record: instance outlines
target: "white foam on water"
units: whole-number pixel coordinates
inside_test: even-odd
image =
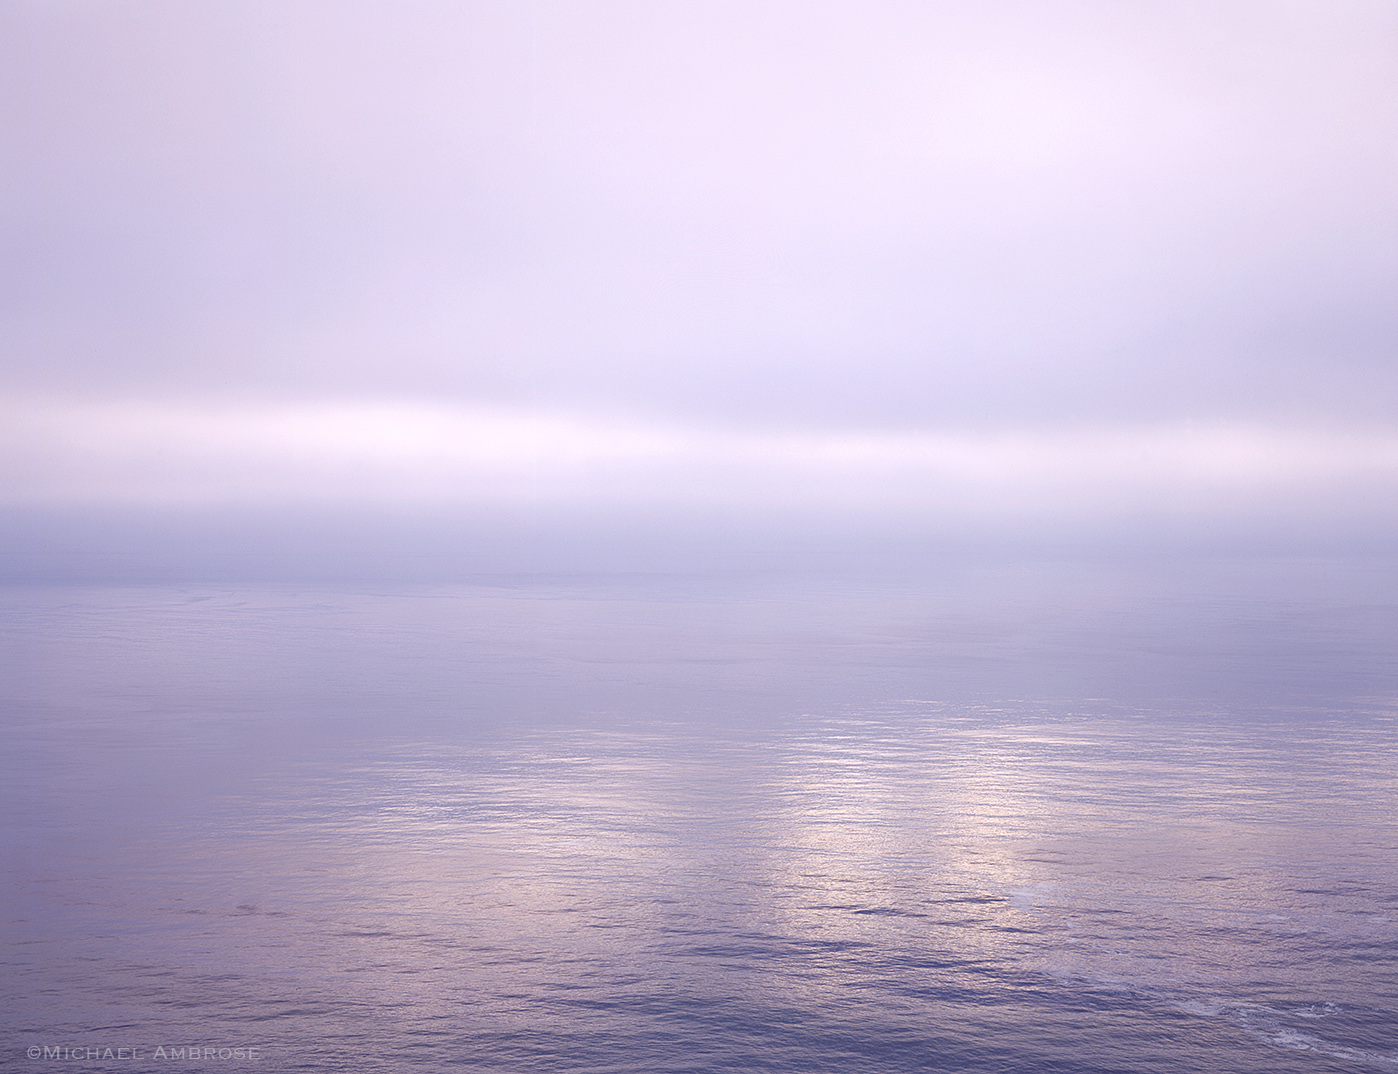
[[[1174,1008],[1188,1014],[1204,1017],[1215,1017],[1223,1013],[1228,1005],[1217,1001],[1186,1000],[1176,1002],[1172,1004]]]
[[[1398,1055],[1373,1052],[1365,1050],[1349,1048],[1287,1027],[1281,1027],[1269,1035],[1264,1033],[1253,1033],[1257,1038],[1266,1042],[1293,1050],[1308,1051],[1347,1061],[1388,1068],[1398,1068]]]

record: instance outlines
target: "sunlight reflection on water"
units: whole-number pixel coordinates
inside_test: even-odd
[[[744,719],[730,710],[708,718],[645,713],[671,686],[682,693],[695,667],[674,659],[695,637],[717,650],[737,644],[693,606],[670,607],[675,634],[593,634],[599,609],[584,603],[567,631],[557,608],[533,632],[513,626],[537,612],[492,596],[495,634],[476,600],[225,591],[191,606],[169,592],[70,594],[70,606],[36,600],[28,677],[12,717],[8,905],[13,940],[5,1021],[15,1046],[88,1038],[95,1026],[148,1049],[171,1038],[259,1045],[280,1067],[666,1070],[1374,1070],[1398,1066],[1398,846],[1394,845],[1397,755],[1393,704],[1333,699],[1330,704],[833,700],[823,711]],[[563,656],[575,677],[591,669],[614,684],[619,666],[648,678],[645,689],[613,693],[614,712],[532,720],[483,715],[484,703],[514,692],[514,704],[604,695],[597,678],[560,697],[557,679],[520,687],[564,642],[618,658],[594,664]],[[354,698],[354,684],[416,650],[440,680]],[[796,642],[765,667],[764,691],[820,663]],[[860,685],[888,674],[861,650],[844,653],[845,682]],[[448,638],[467,662],[451,669],[428,627],[476,616]],[[437,701],[476,677],[487,685],[452,721]]]

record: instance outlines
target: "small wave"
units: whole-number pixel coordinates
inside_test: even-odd
[[[1215,1001],[1186,1000],[1171,1004],[1174,1008],[1188,1014],[1205,1017],[1216,1017],[1223,1013],[1228,1005]]]
[[[1398,1069],[1398,1055],[1380,1053],[1351,1048],[1287,1027],[1279,1027],[1269,1034],[1253,1034],[1270,1043],[1293,1050],[1308,1051],[1347,1061]]]
[[[1217,999],[1176,1001],[1171,1006],[1185,1013],[1205,1017],[1222,1017],[1236,1025],[1251,1038],[1259,1042],[1296,1051],[1306,1051],[1349,1062],[1390,1069],[1398,1069],[1398,1055],[1351,1047],[1284,1024],[1284,1019],[1295,1018],[1317,1020],[1343,1013],[1344,1008],[1330,1002],[1283,1010],[1259,1004],[1229,1002]]]

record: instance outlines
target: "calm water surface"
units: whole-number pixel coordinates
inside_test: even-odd
[[[910,578],[528,578],[441,587],[21,587],[7,591],[5,978],[1,1064],[7,1069],[641,1071],[1398,1071],[1398,710],[1393,703],[1394,578],[1384,562],[1276,562],[1164,568],[997,565]],[[136,1049],[138,1060],[28,1058],[43,1047]],[[156,1058],[192,1047],[257,1049],[257,1060]]]

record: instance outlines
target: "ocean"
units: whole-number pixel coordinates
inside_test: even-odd
[[[6,1070],[640,1072],[1398,1072],[1398,570],[1385,555],[1036,558],[960,554],[894,570],[871,563],[492,575],[450,582],[14,584],[4,588],[4,994],[0,1009],[0,1067]]]

